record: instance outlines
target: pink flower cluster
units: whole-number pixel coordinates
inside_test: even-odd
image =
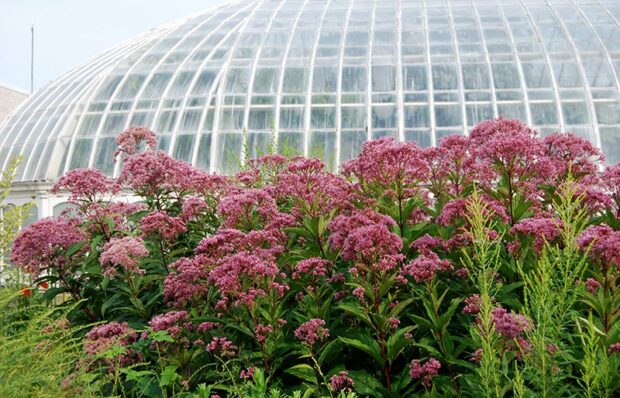
[[[348,393],[353,391],[354,382],[348,375],[348,371],[341,371],[337,374],[333,375],[330,379],[330,385],[333,391],[338,392],[344,392]]]
[[[167,302],[175,308],[181,308],[190,303],[196,303],[208,293],[209,289],[207,282],[209,275],[209,264],[208,259],[204,256],[197,256],[193,258],[182,258],[170,265],[171,271],[164,281],[164,296]]]
[[[175,339],[180,337],[184,330],[189,330],[193,327],[189,321],[189,317],[187,311],[173,311],[153,317],[148,323],[153,331],[166,331],[168,335]]]
[[[497,332],[506,337],[512,339],[516,338],[532,328],[532,322],[522,315],[508,312],[505,308],[497,307],[492,312],[494,325]]]
[[[615,264],[618,269],[620,269],[620,231],[615,231],[607,225],[601,224],[602,225],[591,226],[584,230],[578,238],[577,242],[580,248],[584,251],[589,250],[589,255],[605,263]]]
[[[266,190],[260,189],[243,189],[240,192],[228,195],[220,202],[217,208],[218,212],[224,219],[222,226],[225,228],[233,228],[248,232],[252,230],[263,229],[267,230],[278,229],[287,226],[291,226],[294,222],[294,218],[279,211],[275,200]]]
[[[353,261],[356,265],[361,264],[372,267],[379,271],[388,271],[394,269],[400,262],[404,260],[404,256],[399,253],[402,248],[402,241],[400,237],[392,232],[383,224],[375,224],[357,228],[351,231],[344,242],[342,253],[342,258]]]
[[[435,274],[439,269],[444,271],[452,269],[452,266],[448,260],[442,260],[435,252],[428,252],[423,254],[422,254],[415,259],[404,265],[401,271],[402,274],[412,276],[417,283],[427,282],[432,280],[435,276]]]
[[[212,341],[206,346],[206,351],[219,354],[222,357],[232,357],[236,356],[238,349],[230,340],[225,337],[213,337]]]
[[[143,274],[146,272],[139,267],[141,259],[147,257],[149,253],[144,244],[144,242],[141,238],[127,237],[121,238],[112,238],[109,242],[105,244],[102,254],[100,256],[100,261],[106,277],[113,277],[117,272],[116,266],[119,266],[127,272],[139,274]]]
[[[481,301],[481,297],[477,294],[475,294],[465,299],[465,306],[463,309],[463,313],[466,314],[478,314],[480,310]]]
[[[327,276],[330,272],[331,268],[331,264],[329,261],[316,257],[312,257],[298,262],[292,275],[293,279],[300,279],[307,275],[311,279],[315,280]]]
[[[66,257],[65,252],[73,245],[84,239],[85,237],[81,230],[65,219],[61,219],[45,218],[38,221],[29,226],[20,232],[13,243],[11,254],[11,262],[24,271],[36,277],[44,270],[48,268],[53,267],[62,272],[71,259]]]
[[[431,358],[423,364],[417,359],[412,361],[410,365],[410,369],[409,374],[412,379],[422,379],[422,383],[425,387],[429,387],[432,383],[432,379],[438,374],[441,364],[436,358]]]
[[[249,254],[245,252],[241,252],[224,257],[218,261],[218,265],[213,268],[209,275],[209,282],[216,286],[224,301],[234,300],[233,304],[242,304],[248,306],[252,306],[255,300],[266,295],[271,291],[275,291],[280,298],[288,289],[288,285],[279,283],[275,280],[279,277],[284,277],[281,273],[277,265],[270,261],[266,261],[255,255]]]
[[[314,318],[299,326],[294,332],[294,334],[301,342],[303,344],[311,348],[317,343],[329,337],[329,330],[325,326],[326,324],[324,320],[318,318]]]
[[[141,360],[141,356],[132,349],[127,349],[122,353],[113,358],[113,362],[111,358],[98,358],[103,354],[114,347],[122,346],[125,347],[136,341],[138,337],[137,333],[125,323],[111,322],[94,327],[86,335],[86,339],[84,343],[84,350],[86,355],[102,361],[111,371],[115,365],[128,366]]]
[[[160,237],[167,242],[172,242],[179,235],[186,232],[187,230],[185,223],[178,217],[173,217],[162,211],[157,211],[149,214],[143,218],[142,217],[141,224],[142,234],[145,236],[154,235]]]
[[[418,193],[418,184],[425,180],[429,170],[429,166],[425,159],[419,147],[413,142],[398,143],[393,137],[385,137],[372,141],[364,142],[360,155],[342,166],[344,175],[355,176],[360,182],[363,189],[375,189],[372,187],[380,187],[385,190],[388,195],[401,195],[403,199],[411,197]],[[400,188],[402,192],[395,192]]]
[[[64,189],[70,191],[69,201],[73,203],[86,202],[91,203],[96,203],[103,199],[103,196],[107,194],[114,194],[120,192],[120,185],[114,180],[105,176],[100,170],[94,169],[75,169],[68,172],[60,178],[56,184],[52,187],[51,192],[56,193]]]
[[[147,149],[153,149],[157,146],[156,136],[152,131],[144,127],[138,126],[132,126],[117,136],[116,141],[118,148],[114,153],[114,157],[115,157],[122,153],[129,155],[135,154],[140,148],[140,144],[144,143]]]
[[[562,224],[560,220],[553,218],[528,218],[520,221],[512,227],[511,232],[512,234],[518,233],[524,235],[530,235],[534,237],[532,244],[535,251],[540,252],[546,242],[552,243],[558,236],[562,227]]]

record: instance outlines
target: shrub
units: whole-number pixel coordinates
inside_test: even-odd
[[[103,322],[83,337],[85,354],[78,364],[97,380],[101,393],[143,396],[352,396],[394,397],[403,396],[503,396],[510,390],[516,396],[611,396],[618,392],[620,294],[617,288],[619,266],[618,242],[620,231],[617,178],[619,165],[600,172],[602,153],[577,136],[555,134],[542,139],[519,121],[500,119],[479,123],[468,137],[447,137],[438,147],[424,149],[386,137],[365,143],[360,156],[343,165],[341,174],[328,172],[321,160],[271,154],[250,161],[235,176],[210,175],[154,149],[154,134],[136,127],[119,136],[122,170],[118,181],[95,175],[93,170],[75,170],[58,182],[56,190],[68,189],[78,210],[59,219],[43,220],[22,231],[15,241],[12,257],[16,264],[33,275],[35,285],[54,283],[44,297],[64,296],[72,306],[67,317],[75,325]],[[131,205],[114,198],[120,185],[143,204]]]

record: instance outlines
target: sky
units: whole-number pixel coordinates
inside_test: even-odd
[[[101,52],[151,28],[175,19],[227,3],[230,0],[0,0],[0,84],[30,92],[30,45],[31,39],[30,28],[34,22],[35,30],[34,86],[35,91],[61,75],[69,69],[85,61]]]

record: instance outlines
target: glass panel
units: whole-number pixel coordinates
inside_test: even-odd
[[[422,65],[417,65],[413,66],[403,66],[403,87],[405,91],[423,90],[427,90],[427,71],[426,66]]]
[[[549,125],[558,123],[557,112],[555,103],[530,103],[530,109],[532,116],[532,122],[537,125]]]
[[[304,129],[304,120],[305,108],[282,108],[280,112],[280,129]]]
[[[468,126],[475,126],[478,122],[494,118],[493,117],[493,110],[490,104],[467,104],[466,106],[467,122]]]
[[[611,165],[615,164],[620,162],[620,127],[608,127],[600,128],[601,143],[601,147],[604,148],[604,152],[606,157],[606,164]]]
[[[343,67],[342,76],[342,92],[363,92],[367,90],[367,76],[365,67],[355,67],[352,66],[348,67]]]
[[[429,117],[429,110],[428,106],[425,105],[421,106],[406,106],[404,109],[404,121],[405,127],[428,127],[430,122]]]
[[[36,221],[38,220],[38,206],[33,204],[30,209],[29,209],[27,214],[27,218],[24,219],[22,223],[22,228],[24,228],[32,224]]]
[[[165,89],[168,83],[172,76],[172,73],[156,73],[146,85],[141,98],[159,98]]]
[[[335,128],[335,121],[336,111],[335,107],[323,108],[319,108],[313,107],[311,115],[311,127],[323,129],[324,128]]]
[[[178,114],[178,111],[165,111],[161,112],[159,121],[156,130],[158,133],[165,132],[173,132],[174,128]]]
[[[95,114],[93,115],[85,115],[78,131],[78,135],[83,136],[88,136],[95,135],[100,123],[102,114]]]
[[[343,129],[350,128],[366,128],[367,121],[366,118],[366,107],[342,107],[341,110],[341,126]]]
[[[450,89],[458,89],[458,84],[457,71],[456,66],[452,65],[433,65],[432,68],[433,84],[433,88],[437,90]]]
[[[180,131],[187,132],[197,132],[199,128],[200,120],[202,114],[202,110],[187,110],[184,114],[182,119]]]
[[[396,128],[398,119],[397,111],[396,107],[389,106],[387,107],[380,107],[376,106],[372,108],[372,128]]]
[[[211,144],[212,134],[202,134],[199,139],[199,145],[196,163],[196,167],[197,167],[203,170],[209,170],[210,164]]]
[[[107,175],[111,176],[113,172],[114,168],[114,163],[113,154],[116,149],[115,137],[107,137],[98,139],[98,144],[96,150],[94,165],[94,167],[102,171]]]
[[[388,91],[395,91],[395,71],[393,66],[374,66],[372,69],[372,87],[373,91],[377,91],[381,92]]]
[[[501,103],[497,105],[498,107],[498,117],[501,117],[521,120],[525,120],[526,116],[523,104],[519,103],[520,104],[501,104]]]
[[[196,82],[192,91],[192,95],[202,95],[207,94],[211,86],[217,75],[217,71],[207,70],[203,70],[200,74]]]
[[[221,133],[219,137],[218,148],[215,149],[218,151],[218,164],[215,166],[217,171],[224,174],[231,174],[238,170],[240,163],[240,159],[242,144],[242,139],[243,137],[241,133]]]
[[[613,102],[607,102],[595,103],[595,107],[596,111],[597,119],[600,124],[620,124],[620,102],[615,101]]]
[[[307,87],[308,73],[307,69],[301,68],[290,67],[286,69],[284,76],[283,87],[282,89],[284,93],[301,93],[305,92]]]
[[[447,126],[457,126],[462,125],[462,119],[461,110],[460,106],[456,105],[435,105],[435,115],[436,125],[440,127]]]
[[[103,126],[101,133],[105,135],[110,134],[120,134],[123,130],[125,126],[125,123],[127,119],[127,113],[120,114],[109,114]]]
[[[343,163],[347,161],[356,157],[361,151],[362,144],[366,141],[367,137],[367,133],[364,131],[344,131],[341,133],[340,154],[340,163]]]
[[[258,109],[252,108],[250,111],[248,123],[248,129],[257,130],[271,130],[274,124],[274,120],[273,109]]]
[[[519,88],[521,85],[519,79],[519,73],[516,65],[512,64],[493,64],[492,67],[493,73],[494,85],[496,89],[502,89]]]
[[[562,110],[565,124],[585,124],[589,123],[589,119],[586,102],[563,102],[562,105]]]
[[[228,74],[225,88],[227,93],[246,93],[248,89],[249,81],[249,76],[250,72],[248,68],[235,68],[229,70]]]
[[[176,138],[176,142],[173,155],[177,159],[187,161],[191,161],[191,159],[193,152],[195,137],[195,135],[181,135]]]
[[[141,75],[128,75],[126,80],[119,92],[116,98],[133,98],[137,93],[142,86],[143,83],[147,76]]]
[[[275,68],[260,68],[256,70],[255,78],[253,88],[253,93],[276,93],[278,86],[279,70]]]
[[[253,132],[248,134],[247,139],[247,154],[248,158],[247,160],[259,157],[268,154],[271,148],[273,140],[273,137],[271,133],[259,132]]]
[[[542,63],[523,63],[522,65],[526,82],[528,88],[546,88],[551,87],[551,78],[548,69],[546,65]]]
[[[314,92],[322,93],[327,92],[335,92],[337,87],[337,68],[333,67],[314,67],[313,83],[312,88]]]
[[[466,64],[462,66],[463,80],[465,89],[483,89],[489,87],[489,80],[488,69],[486,65],[482,64]]]
[[[91,151],[93,144],[93,139],[76,139],[75,142],[72,157],[70,162],[69,169],[85,168],[89,166],[88,165],[90,159]]]
[[[244,128],[243,125],[244,109],[240,108],[238,109],[223,109],[222,112],[220,127],[223,130],[240,130]]]
[[[557,62],[553,64],[556,79],[559,87],[577,87],[581,86],[581,80],[577,66],[574,62]]]
[[[335,150],[336,134],[333,132],[315,132],[310,133],[309,150],[309,157],[319,157],[324,161],[328,170],[332,170],[335,166]]]
[[[303,153],[304,134],[300,133],[290,132],[280,132],[278,136],[278,152],[285,155],[289,156],[294,155],[299,155]]]

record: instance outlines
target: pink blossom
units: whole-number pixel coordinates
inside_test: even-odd
[[[120,185],[115,181],[105,176],[100,170],[94,169],[75,169],[68,172],[59,179],[57,183],[52,186],[51,193],[57,193],[63,189],[70,190],[70,194],[69,201],[73,203],[78,203],[84,201],[91,203],[95,203],[101,201],[106,195],[120,192]]]
[[[426,253],[437,247],[440,247],[444,241],[442,239],[437,237],[433,237],[426,233],[425,235],[417,239],[411,243],[410,247],[416,250],[421,253]]]
[[[585,283],[587,289],[590,293],[594,294],[601,286],[601,285],[597,280],[592,278],[588,278]]]
[[[343,247],[342,256],[344,259],[371,266],[380,271],[388,271],[396,267],[397,264],[405,258],[399,253],[402,248],[402,241],[400,237],[392,232],[383,224],[375,224],[357,228],[351,231],[345,241]]]
[[[216,353],[223,357],[232,357],[236,356],[238,349],[232,342],[225,337],[214,337],[210,343],[206,347],[206,351]]]
[[[515,338],[528,330],[532,327],[531,321],[521,314],[515,314],[508,312],[505,308],[497,307],[492,311],[494,326],[495,324],[495,330],[502,335],[509,338]]]
[[[390,317],[388,320],[388,327],[391,329],[396,329],[400,324],[401,323],[399,319],[395,317]]]
[[[560,220],[553,218],[529,218],[520,221],[512,227],[511,232],[512,234],[519,233],[525,235],[530,235],[534,237],[533,243],[533,247],[536,252],[540,252],[546,242],[553,242],[558,236],[562,227],[562,223]]]
[[[141,360],[141,356],[132,349],[127,349],[113,358],[99,358],[102,354],[111,349],[119,346],[126,347],[137,340],[137,333],[125,323],[111,322],[94,327],[88,332],[84,344],[84,351],[87,356],[96,358],[102,363],[107,366],[110,373],[117,366],[128,366]]]
[[[545,137],[542,142],[546,156],[550,158],[556,171],[558,177],[564,178],[568,175],[569,171],[573,177],[579,179],[585,176],[595,175],[598,171],[598,167],[602,164],[604,157],[600,150],[593,145],[590,141],[570,133],[566,134],[557,132]]]
[[[250,231],[246,233],[236,229],[220,228],[216,234],[205,238],[200,242],[196,249],[196,253],[205,255],[214,259],[219,258],[242,251],[251,252],[257,256],[266,260],[272,260],[279,256],[285,249],[283,245],[287,238],[286,234],[279,230],[275,229]]]
[[[263,189],[243,189],[236,193],[231,194],[222,199],[217,208],[218,213],[222,216],[224,220],[222,224],[224,228],[238,229],[245,232],[253,230],[266,229],[264,230],[277,229],[291,225],[295,222],[292,216],[282,213],[278,209],[275,199]]]
[[[357,297],[359,301],[363,302],[365,298],[365,289],[361,287],[358,287],[354,289],[352,293],[355,297]]]
[[[327,276],[330,271],[331,267],[331,263],[328,261],[317,257],[313,257],[301,261],[297,264],[293,273],[292,276],[295,279],[299,279],[306,275],[313,279],[317,279],[321,277]]]
[[[84,226],[87,232],[93,234],[101,234],[109,236],[117,232],[130,232],[131,228],[129,217],[140,211],[146,210],[146,206],[141,203],[111,202],[98,202],[90,205],[85,214],[85,219],[86,223]]]
[[[203,256],[197,256],[194,258],[182,258],[178,260],[170,265],[171,271],[164,281],[164,294],[165,300],[169,302],[174,308],[181,308],[189,303],[196,303],[202,298],[206,296],[209,290],[209,286],[207,282],[209,274],[209,260]]]
[[[256,370],[256,367],[251,367],[241,370],[240,377],[241,379],[248,380],[253,380],[253,377]]]
[[[182,206],[182,219],[185,221],[193,220],[197,218],[207,207],[207,203],[201,198],[197,197],[190,197],[184,199]]]
[[[330,385],[333,391],[338,392],[352,392],[354,384],[353,380],[349,377],[347,371],[340,371],[338,374],[334,375],[330,378]]]
[[[441,364],[438,360],[434,358],[430,358],[427,362],[422,365],[420,360],[413,360],[410,365],[410,370],[409,374],[412,379],[422,379],[422,383],[425,387],[429,387],[432,383],[432,379],[437,375],[440,368],[441,368]]]
[[[255,337],[257,341],[259,344],[263,344],[267,339],[269,334],[273,333],[273,327],[270,325],[266,325],[260,324],[256,326],[255,333]]]
[[[591,226],[584,230],[578,238],[577,243],[582,250],[589,250],[589,256],[598,259],[605,263],[608,262],[614,264],[620,268],[620,231],[615,231],[607,225],[601,224],[602,225]]]
[[[191,325],[187,311],[172,311],[167,313],[153,317],[148,323],[153,331],[166,331],[168,335],[175,339],[179,338],[183,331],[191,329]]]
[[[147,149],[152,149],[156,147],[157,143],[155,134],[147,128],[139,126],[132,126],[117,136],[116,141],[118,148],[114,153],[114,157],[115,157],[122,153],[129,155],[135,154],[139,149],[140,144],[144,143]]]
[[[440,259],[436,253],[432,252],[428,252],[419,256],[415,259],[404,265],[402,269],[403,274],[412,276],[415,280],[418,283],[430,281],[434,278],[436,271],[444,268],[449,267],[449,261]]]
[[[70,222],[64,219],[46,218],[34,223],[21,231],[14,240],[11,252],[11,262],[34,277],[38,276],[44,269],[54,268],[58,271],[63,271],[71,259],[65,256],[68,248],[86,238],[82,232]]]
[[[215,322],[203,322],[199,324],[197,330],[202,333],[204,333],[207,331],[215,329],[219,327],[219,324]]]
[[[620,162],[612,166],[608,166],[604,171],[601,176],[601,182],[606,192],[608,192],[612,201],[611,205],[614,207],[613,212],[616,218],[620,218]]]
[[[465,299],[465,306],[463,309],[463,313],[466,314],[478,314],[480,310],[481,300],[480,296],[477,294],[475,294]]]
[[[620,352],[620,342],[616,342],[616,343],[611,344],[608,349],[608,352],[611,356],[611,354]]]
[[[102,254],[100,256],[100,262],[103,267],[105,276],[110,277],[114,276],[117,271],[115,266],[119,266],[129,273],[144,274],[145,271],[139,267],[140,263],[140,259],[147,257],[149,253],[144,244],[142,238],[126,237],[122,238],[113,238],[104,246]]]
[[[330,232],[329,243],[333,249],[338,250],[342,248],[348,235],[354,230],[361,227],[379,224],[385,225],[388,229],[396,226],[396,222],[389,217],[376,212],[369,208],[365,208],[364,210],[358,210],[348,215],[340,215],[335,217],[330,223],[328,227]]]
[[[393,137],[384,137],[376,140],[364,142],[360,155],[355,159],[349,161],[342,166],[344,176],[355,176],[359,181],[362,188],[368,192],[372,191],[377,186],[385,190],[387,194],[394,195],[398,193],[394,190],[400,185],[403,191],[399,193],[404,198],[413,197],[418,191],[418,184],[426,179],[429,167],[421,151],[414,142],[399,143]]]
[[[305,346],[312,347],[316,343],[321,341],[329,337],[329,330],[325,326],[325,320],[314,318],[300,325],[294,332],[294,334]]]
[[[166,242],[172,242],[180,234],[185,233],[187,229],[184,222],[179,217],[173,217],[162,211],[156,211],[142,218],[141,223],[142,234],[146,236],[153,235],[163,238]]]
[[[209,282],[216,286],[222,296],[234,300],[234,304],[243,304],[247,306],[252,306],[256,298],[263,297],[274,290],[280,298],[288,288],[287,285],[276,282],[276,278],[280,278],[281,274],[276,264],[271,261],[264,260],[255,255],[252,255],[245,252],[238,253],[224,257],[218,261],[218,265],[209,273]]]

